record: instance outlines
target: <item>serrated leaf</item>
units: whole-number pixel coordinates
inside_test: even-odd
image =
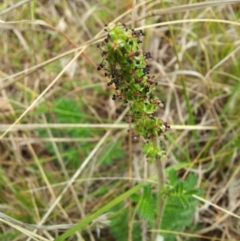
[[[163,215],[161,228],[167,230],[182,231],[185,227],[190,227],[192,223],[192,219],[195,209],[199,202],[191,196],[194,193],[199,191],[194,188],[197,182],[197,177],[191,174],[185,181],[177,180],[175,171],[170,173],[169,174],[170,182],[171,186],[166,188],[165,192],[166,198],[165,210]],[[176,241],[175,235],[167,234],[162,234],[167,241]]]
[[[131,195],[131,197],[130,197],[132,201],[137,202],[139,202],[141,197],[140,198],[140,194],[139,196],[136,192],[135,194]]]
[[[114,240],[119,241],[126,241],[128,238],[128,221],[126,220],[129,220],[128,211],[127,209],[122,209],[123,205],[121,203],[114,208],[113,209],[112,211],[117,211],[117,215],[115,215],[111,217],[110,230],[111,234],[114,236]],[[133,226],[132,237],[133,235],[133,240],[141,240],[140,237],[141,232],[139,226],[138,227],[136,222]]]
[[[154,209],[155,211],[154,204],[154,200],[153,195],[151,191],[151,186],[149,185],[145,185],[143,188],[143,194],[141,199],[139,203],[136,211],[138,212],[141,217],[151,223],[152,222],[154,221]]]
[[[171,187],[172,186],[174,186],[177,181],[177,174],[175,170],[174,169],[170,169],[168,173],[169,175],[169,179]]]

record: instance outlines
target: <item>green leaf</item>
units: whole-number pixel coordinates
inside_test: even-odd
[[[163,215],[161,229],[179,231],[181,231],[191,226],[193,217],[195,210],[196,206],[200,202],[191,196],[194,193],[199,192],[199,190],[194,189],[197,182],[197,176],[190,174],[187,179],[184,181],[177,179],[177,172],[170,168],[169,172],[169,181],[171,185],[166,187],[163,193],[166,197],[166,201],[164,213]],[[175,235],[169,234],[162,234],[165,240],[170,241],[176,241]]]
[[[123,205],[118,205],[117,208],[117,210],[122,209],[115,214],[117,215],[113,215],[111,218],[110,231],[113,236],[115,241],[124,241],[128,240],[128,223],[129,217],[128,210],[126,207],[124,210]],[[141,231],[139,226],[138,223],[134,223],[133,225],[132,236],[132,240],[141,240]],[[113,209],[116,210],[116,208]]]
[[[101,160],[98,162],[101,163],[104,165],[108,165],[112,164],[115,159],[122,159],[124,157],[124,153],[122,147],[122,142],[120,141],[113,141],[115,142],[111,142],[104,150],[101,156]]]
[[[154,220],[154,215],[155,211],[154,200],[153,195],[151,191],[151,186],[149,185],[145,185],[143,188],[143,194],[141,199],[139,203],[136,211],[139,213],[142,218],[146,220],[150,223],[152,223]]]
[[[174,169],[170,169],[168,173],[169,175],[169,179],[171,187],[172,186],[174,186],[177,181],[177,173]]]

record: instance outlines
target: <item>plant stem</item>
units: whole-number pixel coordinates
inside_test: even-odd
[[[161,228],[161,224],[162,218],[164,212],[165,200],[164,195],[163,197],[162,192],[164,188],[164,168],[160,157],[159,154],[156,158],[156,163],[158,179],[158,189],[157,206],[157,214],[155,224],[155,230],[157,230]],[[158,234],[156,231],[156,233],[154,232],[152,236],[153,237],[152,241],[156,241],[156,239]],[[157,139],[156,142],[157,144]]]
[[[129,126],[128,143],[129,148],[128,153],[128,171],[129,185],[129,189],[133,188],[132,187],[132,178],[133,174],[132,165],[132,122],[131,117],[129,117]],[[129,206],[128,207],[128,241],[132,241],[132,236],[133,224],[132,215],[133,211],[132,206],[132,201],[130,197],[129,196],[128,202]]]

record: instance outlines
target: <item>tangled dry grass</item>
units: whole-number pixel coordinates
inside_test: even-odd
[[[1,47],[0,52],[0,119],[0,166],[1,175],[0,206],[1,212],[15,219],[11,220],[2,215],[0,220],[1,240],[52,240],[62,232],[57,230],[53,231],[45,228],[64,223],[67,228],[98,209],[124,191],[129,186],[128,179],[133,183],[149,178],[154,172],[151,164],[147,163],[141,153],[141,146],[139,142],[132,144],[133,164],[128,167],[127,154],[129,147],[126,139],[128,125],[123,124],[127,111],[120,103],[112,102],[110,90],[106,87],[106,78],[96,71],[96,67],[101,59],[95,45],[103,39],[105,23],[121,21],[131,26],[145,30],[144,48],[152,53],[151,70],[155,75],[159,85],[157,92],[165,104],[165,108],[159,112],[159,116],[170,123],[172,130],[168,133],[166,166],[175,166],[181,178],[185,179],[190,172],[198,176],[198,186],[202,189],[203,199],[195,214],[192,233],[176,233],[177,240],[186,240],[192,236],[194,240],[240,240],[240,127],[239,109],[240,101],[239,55],[240,43],[240,1],[174,1],[115,1],[99,0],[95,1],[75,0],[69,1],[27,0],[19,1],[5,0],[1,7],[0,14]],[[114,240],[108,231],[108,213],[99,217],[85,229],[86,235],[76,231],[75,240],[100,240],[96,233],[102,229],[101,236],[108,240]],[[30,227],[21,225],[13,220],[39,225]],[[46,227],[37,231],[37,237],[32,229],[42,227]],[[143,232],[143,240],[146,240],[147,232]]]

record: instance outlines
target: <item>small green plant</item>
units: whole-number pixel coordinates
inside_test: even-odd
[[[189,175],[185,181],[180,180],[177,176],[177,173],[172,168],[168,173],[169,178],[162,193],[163,193],[165,200],[165,204],[164,211],[161,224],[161,229],[165,230],[176,231],[181,231],[185,229],[190,229],[192,224],[192,219],[195,209],[199,202],[190,195],[200,192],[198,190],[194,189],[196,185],[197,181],[197,177],[193,174]],[[151,185],[146,184],[143,189],[143,193],[138,204],[137,213],[145,220],[147,220],[151,227],[154,220],[154,208],[156,205],[156,200],[155,196],[152,191]],[[176,239],[174,234],[162,233],[164,240],[171,241],[175,241]]]
[[[165,200],[165,205],[161,225],[161,230],[168,230],[170,233],[162,233],[164,240],[171,241],[176,241],[175,235],[170,232],[175,231],[181,232],[184,230],[194,231],[194,227],[192,227],[193,220],[192,218],[196,207],[199,203],[199,201],[193,198],[190,194],[199,194],[199,191],[195,189],[197,181],[197,176],[190,174],[185,181],[180,180],[177,175],[177,172],[172,169],[167,171],[168,177],[163,193]],[[141,240],[141,237],[136,236],[141,233],[141,220],[145,220],[149,225],[149,227],[154,227],[155,215],[155,208],[157,201],[156,195],[155,195],[151,184],[145,182],[143,185],[141,194],[135,194],[131,196],[132,200],[137,203],[134,221],[134,226],[132,232],[133,240]],[[127,228],[128,228],[126,220],[129,217],[127,208],[123,205],[119,204],[110,211],[116,213],[111,218],[110,230],[115,239],[119,241],[123,241],[127,240],[128,234]]]
[[[78,111],[83,108],[83,102],[77,102],[69,98],[59,98],[54,100],[51,108],[52,110],[52,116],[48,116],[47,119],[48,121],[52,121],[53,117],[57,119],[58,123],[70,123],[72,124],[82,122],[87,123],[89,118],[90,117],[86,114]],[[63,152],[64,160],[66,165],[70,168],[76,168],[79,164],[79,159],[85,156],[91,149],[93,144],[86,142],[81,142],[81,149],[76,148],[76,146],[72,145],[63,142],[58,144],[59,149]],[[91,137],[91,133],[89,129],[73,129],[67,128],[69,129],[64,129],[60,130],[52,129],[52,133],[54,137],[63,136],[67,136],[71,138],[76,138],[80,137],[87,138]],[[55,155],[55,151],[51,143],[45,143],[47,150],[53,155]],[[42,137],[48,137],[48,133],[44,130],[39,130],[39,135]],[[44,113],[48,113],[48,108],[43,106],[43,108],[38,112]],[[71,109],[68,107],[71,106]]]
[[[120,24],[109,26],[106,30],[107,36],[102,43],[98,46],[102,51],[103,62],[98,65],[98,70],[104,70],[104,75],[110,79],[108,86],[114,85],[116,92],[111,99],[116,100],[121,100],[124,104],[128,104],[130,108],[130,122],[134,122],[134,130],[136,134],[144,138],[145,142],[143,149],[144,153],[151,162],[155,161],[157,166],[159,181],[159,186],[157,208],[157,214],[155,228],[158,229],[160,225],[164,207],[164,198],[162,194],[164,187],[164,183],[163,166],[161,160],[165,153],[159,144],[158,140],[170,127],[167,123],[163,121],[156,116],[156,112],[158,108],[163,103],[154,94],[155,87],[157,84],[154,80],[154,76],[150,76],[150,66],[146,61],[151,58],[150,52],[144,52],[141,48],[140,44],[142,43],[141,37],[144,36],[144,32],[141,30],[128,29],[125,25],[118,23]]]
[[[54,100],[51,107],[52,115],[47,115],[49,107],[44,105],[39,108],[38,113],[44,113],[47,117],[47,121],[52,122],[56,119],[58,123],[68,123],[72,124],[83,123],[89,123],[93,118],[92,116],[83,111],[84,106],[82,101],[76,101],[70,98],[59,98]],[[90,151],[93,147],[94,143],[88,142],[81,142],[80,144],[81,148],[77,148],[77,143],[74,145],[67,143],[58,143],[58,147],[60,151],[62,151],[65,163],[69,168],[75,168],[79,166],[79,161],[85,157]],[[54,137],[60,137],[66,136],[70,138],[90,138],[97,134],[102,132],[99,130],[95,130],[94,135],[89,128],[69,128],[57,130],[59,129],[52,129],[51,131]],[[123,152],[120,148],[120,140],[115,142],[107,143],[102,155],[99,161],[102,165],[110,165],[115,158],[123,158]],[[45,145],[49,153],[56,155],[55,151],[51,143],[46,142]],[[45,129],[38,130],[39,135],[43,138],[47,138],[48,134]],[[114,152],[114,158],[113,157]]]
[[[114,85],[115,89],[112,100],[121,100],[123,104],[129,105],[130,115],[129,113],[130,120],[134,125],[134,134],[142,137],[145,141],[143,148],[144,153],[150,162],[155,162],[157,169],[159,187],[156,199],[154,196],[149,185],[143,188],[143,194],[139,201],[138,207],[136,210],[144,220],[147,220],[149,224],[157,229],[161,227],[162,216],[164,218],[164,210],[166,199],[169,210],[171,202],[175,200],[182,207],[177,206],[178,210],[188,205],[187,195],[191,194],[192,190],[185,191],[183,182],[177,181],[170,174],[170,186],[164,187],[164,173],[162,160],[165,155],[165,151],[159,143],[159,138],[165,135],[165,133],[170,127],[168,124],[156,116],[157,109],[164,104],[154,94],[155,87],[157,84],[154,80],[154,76],[150,76],[150,66],[146,61],[151,58],[151,54],[142,50],[140,45],[142,42],[141,37],[145,35],[142,30],[139,31],[127,28],[124,24],[118,24],[109,26],[106,30],[107,36],[102,43],[98,45],[102,52],[103,59],[98,68],[99,71],[103,70],[105,77],[109,78],[108,86]],[[152,240],[156,240],[156,234],[153,233]],[[172,214],[171,210],[167,212]]]
[[[141,42],[140,37],[145,35],[142,30],[138,31],[131,29],[127,29],[125,25],[119,24],[118,25],[109,27],[107,36],[102,43],[98,47],[102,50],[103,62],[98,66],[98,70],[105,70],[105,76],[111,79],[107,86],[115,85],[116,93],[112,96],[113,100],[119,99],[125,104],[130,104],[130,115],[131,121],[135,123],[134,127],[136,134],[148,140],[145,145],[144,152],[150,159],[154,159],[158,155],[162,154],[158,144],[153,140],[157,137],[161,136],[170,126],[154,115],[158,108],[162,103],[153,93],[157,84],[154,80],[154,76],[149,76],[150,66],[146,61],[151,58],[151,54],[148,52],[144,53],[141,49],[140,44]]]

